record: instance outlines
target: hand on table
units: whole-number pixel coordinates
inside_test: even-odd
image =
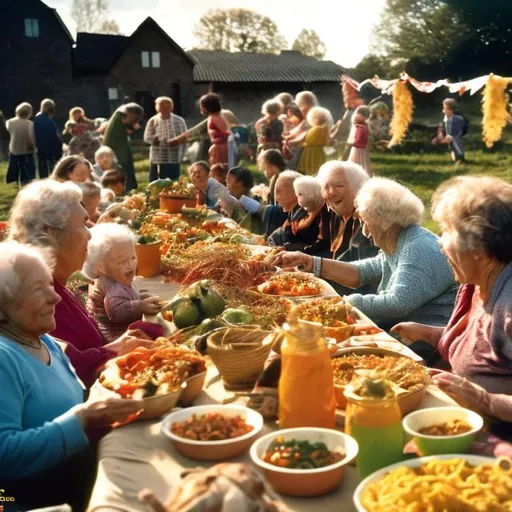
[[[408,345],[414,342],[422,340],[423,341],[428,341],[429,337],[427,333],[430,327],[414,322],[402,322],[397,324],[390,329],[390,333],[400,336],[400,340],[403,344]]]
[[[143,410],[143,404],[142,400],[136,400],[117,398],[110,398],[103,400],[90,400],[73,408],[73,410],[80,421],[84,429],[91,427],[99,427],[113,425],[111,424],[125,422],[130,416],[140,414]]]
[[[139,347],[152,348],[154,345],[154,341],[148,336],[140,330],[138,329],[128,331],[115,341],[104,346],[106,348],[115,352],[119,355],[123,355],[132,351]]]
[[[277,254],[274,259],[270,263],[271,265],[279,267],[285,270],[294,270],[297,266],[301,270],[307,272],[311,272],[313,268],[313,257],[309,255],[299,252],[282,252]]]

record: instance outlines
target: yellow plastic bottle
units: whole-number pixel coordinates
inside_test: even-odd
[[[279,384],[279,428],[311,427],[334,428],[336,403],[334,395],[333,374],[331,359],[326,343],[322,336],[322,328],[321,324],[299,320],[292,310],[283,329],[285,338],[281,347],[282,366]]]

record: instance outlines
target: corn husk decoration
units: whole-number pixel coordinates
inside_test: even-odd
[[[511,120],[511,116],[509,111],[508,96],[506,89],[511,79],[490,74],[484,90],[482,94],[482,110],[483,114],[482,127],[483,138],[487,147],[491,148],[496,141],[500,140],[504,128]]]
[[[391,121],[390,130],[391,139],[387,147],[392,147],[401,143],[407,131],[408,127],[412,120],[413,110],[413,100],[411,92],[406,82],[398,79],[393,91],[393,116]]]

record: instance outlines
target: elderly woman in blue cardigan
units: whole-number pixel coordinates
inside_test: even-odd
[[[84,390],[60,344],[46,333],[55,330],[55,306],[62,299],[54,290],[52,273],[46,256],[33,248],[13,242],[0,243],[0,481],[10,496],[14,496],[21,510],[67,502],[76,510],[85,510],[87,499],[87,487],[95,473],[95,453],[89,447],[88,429],[108,425],[124,419],[141,409],[141,401],[117,399],[84,403]]]
[[[366,237],[372,236],[375,244],[381,249],[375,257],[349,263],[314,257],[300,253],[281,253],[273,264],[286,268],[298,266],[322,278],[331,280],[353,289],[369,284],[378,284],[377,294],[350,294],[346,299],[383,328],[388,329],[399,321],[413,321],[442,327],[450,317],[456,294],[456,285],[453,272],[446,258],[442,253],[438,237],[420,225],[424,209],[422,202],[408,189],[396,182],[382,178],[372,178],[359,190],[355,204]]]

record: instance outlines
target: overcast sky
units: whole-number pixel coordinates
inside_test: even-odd
[[[304,0],[129,0],[110,0],[111,17],[117,21],[123,34],[130,35],[147,16],[152,16],[176,42],[186,49],[191,49],[197,43],[192,33],[194,25],[208,9],[239,7],[255,10],[272,18],[291,45],[302,28],[315,29],[329,49],[326,58],[332,60],[345,67],[353,67],[367,54],[372,30],[378,19],[386,0]],[[57,10],[73,34],[76,28],[70,15],[72,0],[42,0]]]

